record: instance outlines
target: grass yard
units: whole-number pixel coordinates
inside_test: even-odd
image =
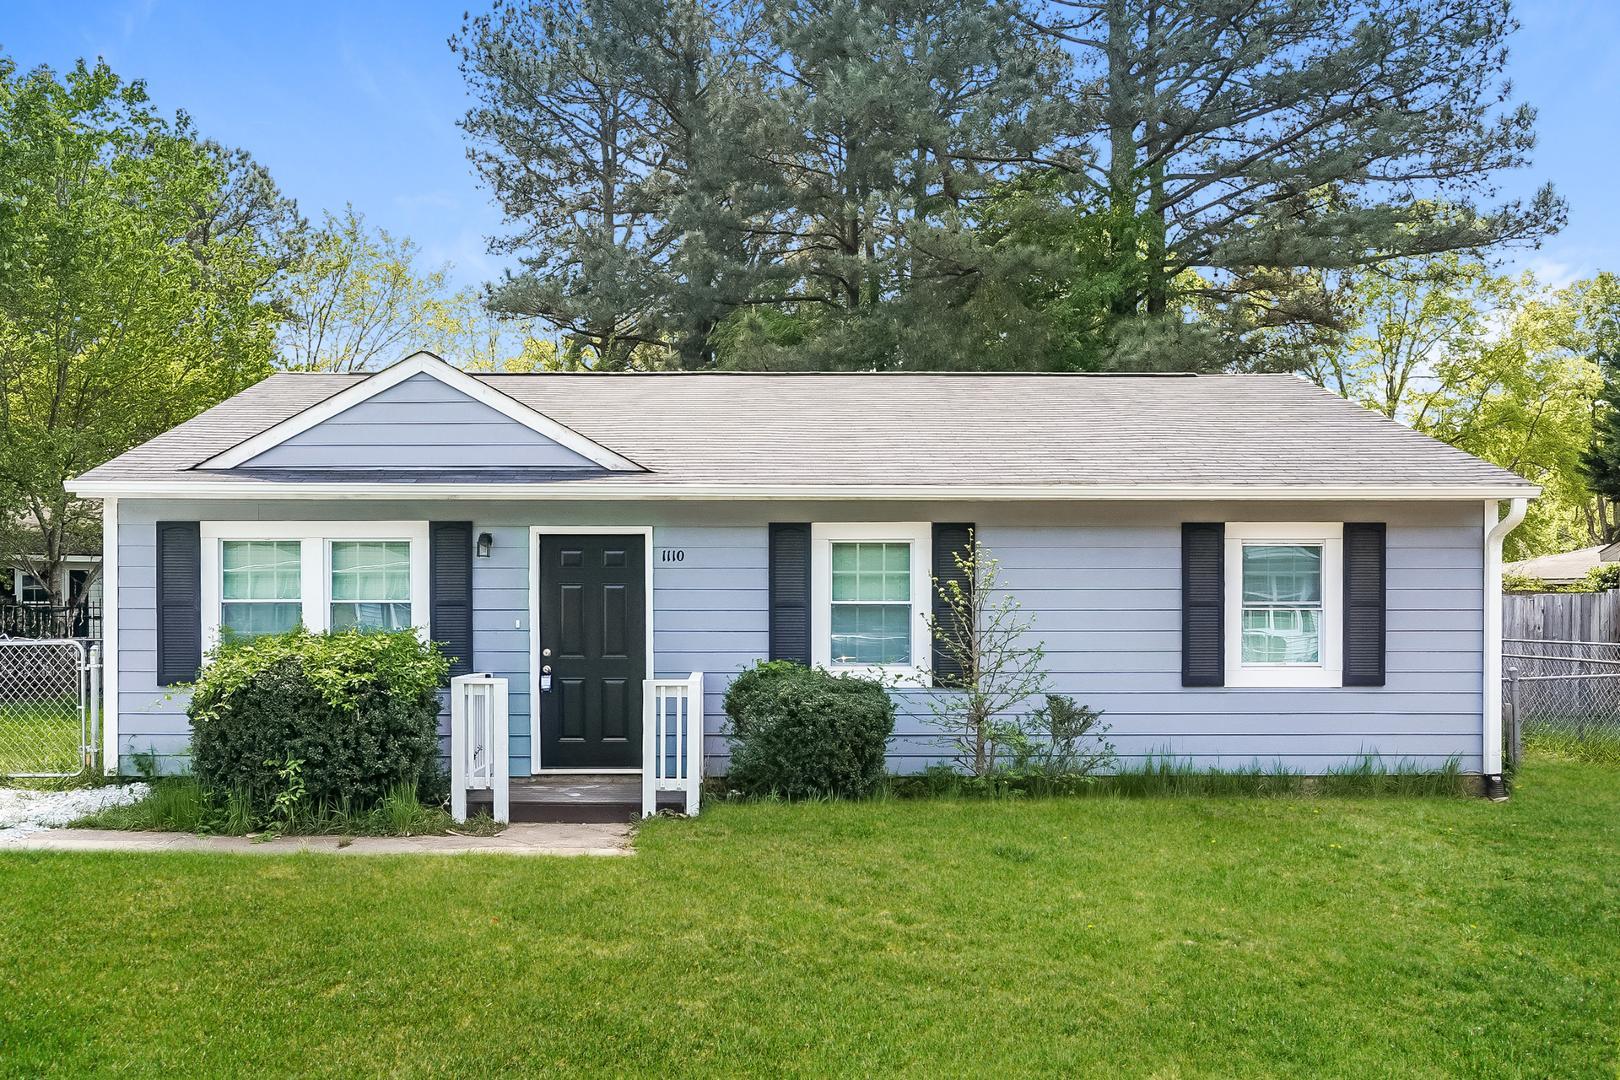
[[[478,1075],[523,1072],[875,1074],[1337,1075],[1614,1076],[1620,1063],[1620,771],[1577,763],[1531,763],[1510,805],[1454,798],[1211,798],[717,806],[697,821],[658,820],[640,833],[637,857],[617,860],[0,854],[0,1067],[10,1073]]]
[[[20,701],[0,701],[0,777],[20,774],[76,772],[80,765],[81,720],[77,698],[68,697],[57,699],[32,699]]]

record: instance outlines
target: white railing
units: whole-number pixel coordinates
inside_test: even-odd
[[[508,747],[508,681],[485,673],[455,677],[451,682],[451,750],[450,773],[452,815],[457,822],[467,821],[467,794],[469,790],[492,790],[494,819],[503,823],[510,821]]]
[[[695,816],[699,811],[703,764],[704,692],[703,674],[695,672],[685,679],[650,679],[645,682],[643,698],[643,737],[642,806],[643,818],[656,813],[658,793],[664,791],[685,792],[686,814]]]

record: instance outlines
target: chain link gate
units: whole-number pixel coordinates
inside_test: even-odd
[[[1505,639],[1503,652],[1505,741],[1509,765],[1517,767],[1527,739],[1559,752],[1575,754],[1588,760],[1620,764],[1620,643]]]
[[[99,731],[99,646],[72,639],[0,639],[0,777],[71,777],[86,772],[95,762]]]

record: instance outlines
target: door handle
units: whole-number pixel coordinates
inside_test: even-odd
[[[549,664],[542,667],[542,674],[549,674],[553,671]]]

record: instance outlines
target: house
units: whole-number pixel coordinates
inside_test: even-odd
[[[9,565],[0,562],[0,636],[28,637],[32,638],[69,636],[88,639],[99,637],[102,594],[99,554],[80,549],[62,557],[55,572],[56,596],[71,598],[66,606],[52,606],[50,589],[29,568],[34,559],[18,558]]]
[[[1536,579],[1551,585],[1569,585],[1583,579],[1589,571],[1604,563],[1620,560],[1620,542],[1607,545],[1595,545],[1576,550],[1531,558],[1506,564],[1505,571],[1512,574]]]
[[[884,674],[901,682],[891,767],[913,771],[943,756],[929,717],[931,578],[972,529],[1034,621],[1055,689],[1103,710],[1126,763],[1165,753],[1209,766],[1283,765],[1314,774],[1372,752],[1385,760],[1500,774],[1500,549],[1537,487],[1290,376],[1260,375],[856,374],[765,373],[469,375],[425,353],[373,374],[280,374],[75,480],[74,493],[105,501],[108,672],[104,759],[110,769],[150,750],[171,767],[187,754],[186,682],[222,633],[351,626],[424,627],[468,670],[506,680],[509,773],[643,771],[648,695],[699,677],[705,767],[724,772],[721,699],[730,674],[766,656]]]
[[[85,552],[64,555],[57,573],[57,595],[79,598],[93,604],[99,604],[101,597],[101,585],[98,571],[100,555]],[[45,606],[50,604],[50,593],[45,584],[26,569],[26,563],[20,560],[9,568],[12,587],[8,599],[18,604],[33,606]]]

